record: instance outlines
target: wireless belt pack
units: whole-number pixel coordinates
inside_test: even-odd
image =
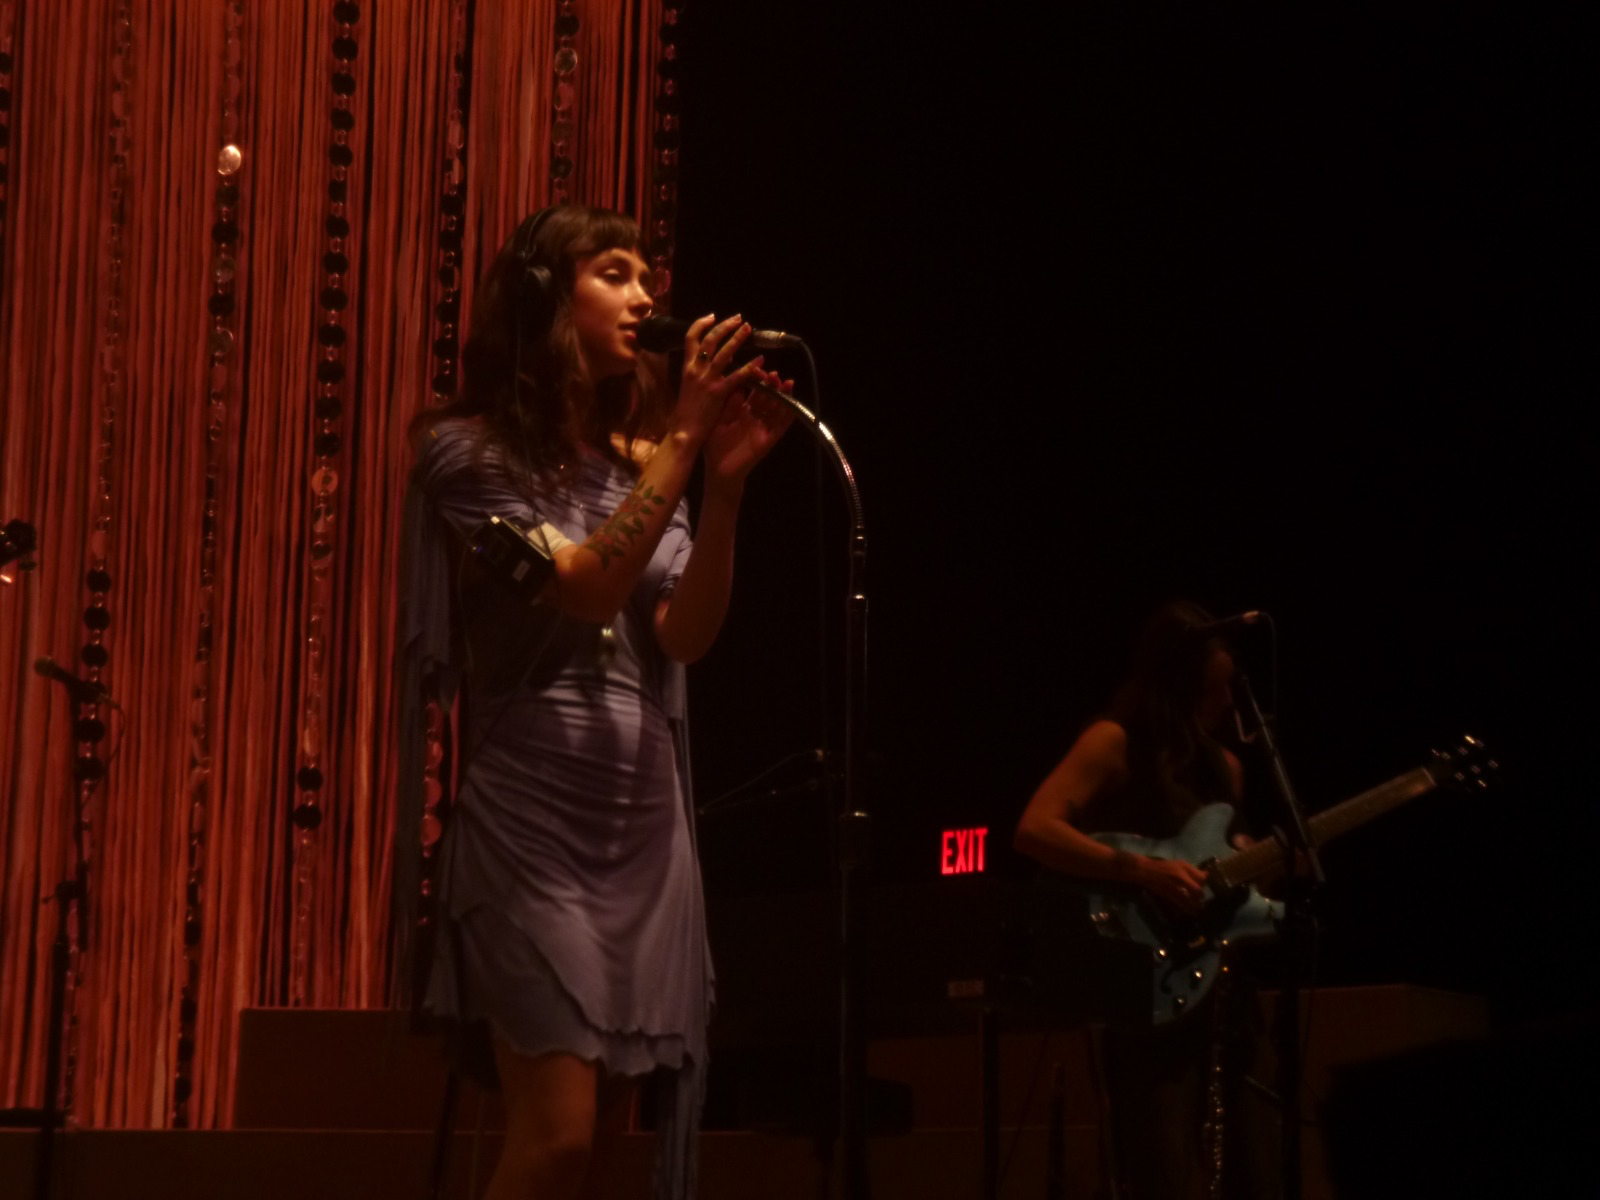
[[[485,573],[526,603],[533,604],[553,574],[554,566],[550,553],[532,537],[512,523],[490,515],[475,531],[470,541],[472,552]]]

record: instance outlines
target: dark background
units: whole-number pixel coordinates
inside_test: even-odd
[[[1318,809],[1407,769],[1466,730],[1487,740],[1504,766],[1493,797],[1431,795],[1329,850],[1321,982],[1406,981],[1488,992],[1511,1021],[1590,1004],[1594,818],[1588,762],[1593,626],[1585,590],[1593,374],[1577,354],[1593,322],[1578,246],[1591,133],[1581,120],[1588,29],[1531,8],[1468,6],[1106,6],[969,6],[951,18],[924,4],[692,2],[682,24],[683,147],[673,307],[680,315],[741,310],[756,324],[804,333],[821,368],[821,396],[794,359],[774,359],[816,403],[858,470],[871,540],[870,803],[878,818],[878,877],[936,881],[941,827],[988,825],[992,871],[1021,871],[1004,846],[1030,792],[1109,696],[1136,628],[1159,602],[1192,597],[1219,615],[1259,607],[1278,621],[1280,742],[1304,803]],[[846,520],[831,476],[799,429],[753,479],[743,520],[737,597],[723,641],[694,675],[695,767],[702,804],[778,767],[703,819],[708,887],[717,898],[826,883],[826,821],[811,769],[785,757],[838,741]],[[1242,652],[1269,693],[1265,638]]]

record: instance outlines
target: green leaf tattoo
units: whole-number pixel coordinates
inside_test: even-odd
[[[641,480],[609,519],[586,540],[585,545],[600,557],[602,567],[607,566],[613,559],[622,557],[635,540],[644,534],[646,527],[645,518],[666,505],[666,499],[649,484]]]

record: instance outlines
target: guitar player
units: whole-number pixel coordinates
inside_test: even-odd
[[[1130,670],[1113,698],[1107,715],[1091,722],[1035,792],[1016,830],[1015,847],[1050,869],[1078,880],[1140,888],[1174,917],[1195,916],[1201,904],[1206,874],[1192,863],[1113,848],[1090,835],[1115,832],[1162,839],[1175,837],[1203,806],[1223,801],[1245,812],[1242,763],[1218,738],[1231,723],[1233,659],[1224,641],[1208,634],[1217,624],[1196,604],[1175,601],[1154,613],[1136,642]],[[1117,1172],[1125,1195],[1134,1200],[1187,1200],[1209,1195],[1256,1199],[1274,1194],[1277,1123],[1263,1096],[1242,1084],[1261,1030],[1254,991],[1236,978],[1174,1021],[1145,1028],[1108,1028],[1105,1037],[1105,1068]],[[1224,1150],[1218,1162],[1206,1128],[1220,1108]],[[1241,847],[1251,840],[1242,822],[1236,822],[1228,840]],[[1212,1171],[1221,1166],[1223,1191],[1210,1192]]]

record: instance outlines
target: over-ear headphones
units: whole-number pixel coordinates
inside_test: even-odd
[[[551,206],[540,210],[525,218],[512,237],[512,278],[515,282],[519,338],[532,338],[542,335],[553,319],[556,300],[556,286],[550,269],[536,261],[536,240],[541,227],[560,206]]]

